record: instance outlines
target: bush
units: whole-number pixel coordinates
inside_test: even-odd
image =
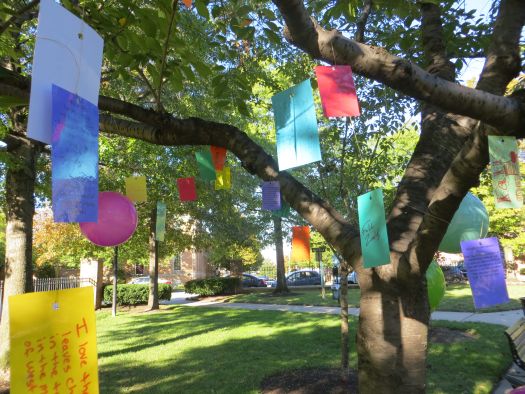
[[[147,304],[149,295],[149,284],[124,284],[117,286],[117,305],[130,305]],[[171,298],[172,289],[170,285],[164,284],[158,284],[158,294],[159,300],[170,300]],[[111,304],[112,303],[113,285],[107,285],[104,289],[104,302]]]
[[[525,267],[523,268],[521,268],[519,272],[520,274],[521,275],[525,275]]]
[[[228,294],[233,294],[240,288],[241,284],[240,278],[236,277],[219,277],[215,278],[193,280],[186,282],[184,286],[185,292],[205,296]]]

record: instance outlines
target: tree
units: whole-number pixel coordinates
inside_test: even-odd
[[[525,136],[523,94],[519,91],[504,97],[505,88],[520,70],[519,38],[525,19],[525,4],[518,0],[503,0],[495,4],[495,13],[489,29],[481,29],[481,24],[470,23],[473,17],[450,2],[421,1],[417,3],[366,1],[365,5],[376,4],[376,8],[364,7],[357,18],[348,11],[355,10],[359,2],[352,0],[339,2],[330,8],[327,1],[312,2],[308,9],[302,0],[272,0],[285,21],[284,35],[288,41],[313,58],[333,64],[350,64],[355,73],[390,88],[388,96],[404,95],[419,100],[421,112],[421,134],[390,204],[388,218],[391,264],[372,269],[363,269],[361,256],[359,233],[354,224],[288,172],[279,170],[276,162],[257,142],[237,126],[196,117],[183,118],[160,110],[152,111],[150,105],[125,101],[115,97],[100,96],[101,129],[107,133],[140,139],[158,145],[213,145],[225,147],[237,157],[246,171],[264,180],[279,180],[284,199],[305,219],[310,223],[359,275],[361,290],[361,312],[357,337],[360,393],[419,393],[425,390],[425,365],[430,312],[426,296],[425,273],[453,215],[467,191],[479,183],[479,176],[488,163],[486,134]],[[215,67],[207,67],[217,78],[213,84],[218,90],[228,80],[234,88],[227,108],[247,112],[242,103],[253,94],[241,86],[253,84],[254,74],[245,71],[258,63],[249,61],[259,49],[264,57],[280,52],[285,55],[302,58],[279,45],[274,10],[264,2],[248,1],[243,4],[195,1],[201,27],[209,17],[209,8],[213,16],[213,28],[199,30],[207,33],[222,29],[231,33],[210,35],[210,57],[215,56],[221,44],[229,54],[236,53],[239,57],[236,67],[224,72]],[[153,42],[128,44],[125,52],[117,50],[115,42],[133,39],[134,29],[121,36],[111,16],[123,11],[110,8],[99,10],[88,2],[85,13],[96,26],[104,27],[110,47],[108,56],[115,55],[113,74],[127,72],[123,64],[139,64],[152,51]],[[473,55],[473,51],[484,55],[486,62],[475,89],[455,84],[455,65],[450,61],[454,57],[462,59]],[[0,75],[0,95],[18,100],[28,98],[29,84],[24,76],[3,71]],[[343,28],[355,21],[358,40],[347,38],[336,30],[325,30],[321,25]],[[177,59],[191,59],[191,55],[176,53],[171,64],[173,76],[183,72],[177,66]],[[390,44],[387,49],[361,43],[368,36]],[[165,18],[156,25],[166,38],[169,24]],[[367,29],[369,17],[385,29]],[[296,65],[310,65],[307,61],[292,64],[299,76],[305,71]],[[163,89],[151,89],[149,97],[156,91],[157,100],[163,101]],[[487,32],[478,43],[474,39],[479,29]],[[258,40],[259,36],[267,42],[276,42],[271,48]],[[238,46],[229,47],[228,37],[233,37]],[[257,18],[257,22],[243,23],[247,16]],[[384,37],[390,33],[398,42],[387,41]],[[136,17],[137,28],[146,28],[147,23],[140,24]],[[161,2],[169,15],[172,8]],[[388,18],[389,26],[380,21],[382,17]],[[121,7],[134,8],[126,2]],[[156,72],[161,82],[163,72]],[[392,54],[403,53],[404,59]],[[262,76],[269,74],[258,68]],[[142,47],[133,53],[133,46]],[[293,172],[301,176],[305,171]],[[146,19],[154,18],[146,13]]]

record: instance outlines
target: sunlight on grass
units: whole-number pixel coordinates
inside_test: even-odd
[[[321,298],[320,290],[314,289],[293,289],[291,293],[286,295],[274,296],[271,291],[265,292],[257,292],[241,294],[227,297],[227,302],[272,304],[285,305],[301,305],[330,306],[335,307],[339,306],[338,301],[332,299],[331,291],[327,291],[326,299]],[[467,284],[455,284],[447,286],[445,296],[436,310],[444,311],[475,312],[470,286]],[[489,312],[521,309],[521,303],[518,298],[525,296],[525,285],[508,285],[508,290],[511,301],[508,303],[489,308],[480,309],[479,312]],[[360,292],[359,288],[348,288],[348,299],[349,307],[359,308],[359,302]]]
[[[138,393],[145,392],[149,394],[181,392],[188,393],[258,393],[261,379],[271,374],[289,369],[308,367],[338,367],[340,353],[339,320],[337,316],[266,311],[228,310],[177,306],[168,308],[159,313],[125,313],[113,318],[106,311],[97,313],[97,321],[101,393]],[[433,325],[462,329],[472,328],[480,339],[454,344],[431,344],[429,351],[428,393],[476,392],[482,394],[487,393],[510,362],[510,358],[501,327],[482,324],[469,324],[437,322]],[[355,341],[356,318],[350,318],[351,350],[350,358],[353,368],[356,364]],[[463,387],[461,391],[452,390],[455,385]]]

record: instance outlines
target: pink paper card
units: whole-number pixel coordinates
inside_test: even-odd
[[[195,201],[197,198],[195,182],[194,177],[188,178],[177,178],[177,185],[179,193],[180,199],[182,201]]]
[[[340,66],[317,66],[315,69],[324,115],[327,117],[336,117],[359,116],[360,114],[356,91],[352,75],[351,67],[346,65]]]

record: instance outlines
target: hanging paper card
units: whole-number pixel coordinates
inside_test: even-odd
[[[183,2],[187,8],[191,8],[192,2],[192,0],[183,0]]]
[[[218,171],[222,170],[225,164],[227,151],[226,148],[211,146],[210,149],[214,166],[214,168]]]
[[[472,291],[474,302],[476,308],[483,308],[507,302],[509,301],[506,285],[504,269],[498,239],[493,237],[476,240],[461,241],[461,249],[464,256],[466,270],[468,278]]]
[[[132,176],[126,178],[125,181],[126,195],[131,201],[136,202],[147,202],[146,176]]]
[[[272,181],[268,182],[263,182],[262,187],[262,210],[269,210],[273,211],[281,209],[281,202],[280,185],[278,181]]]
[[[277,150],[279,170],[285,170],[291,168],[300,166],[321,160],[321,156],[318,131],[311,85],[310,80],[306,80],[301,83],[291,88],[277,94],[272,97],[272,103],[277,133]]]
[[[177,185],[179,193],[180,199],[182,201],[195,201],[197,198],[195,182],[194,178],[181,178],[177,179]]]
[[[51,117],[52,83],[78,95],[96,106],[98,102],[103,46],[103,40],[95,31],[80,19],[52,0],[40,0],[40,6],[37,33],[32,69],[29,116],[28,121],[28,137],[51,144]]]
[[[72,289],[29,293],[9,297],[10,340],[11,394],[40,393],[65,393],[69,392],[95,394],[99,393],[97,352],[96,343],[96,322],[94,310],[94,298],[93,287],[90,286]]]
[[[290,206],[287,202],[282,199],[282,195],[281,197],[281,208],[277,210],[273,210],[272,213],[273,216],[282,217],[280,218],[288,217],[290,214]]]
[[[52,95],[52,125],[53,129],[51,158],[52,164],[52,205],[55,222],[98,222],[98,108],[91,103],[53,84]]]
[[[165,232],[166,214],[166,207],[165,203],[161,202],[157,202],[156,217],[156,224],[155,239],[158,241],[164,241]]]
[[[385,216],[382,189],[377,189],[358,197],[358,211],[363,261],[364,268],[370,268],[390,263],[390,255]]]
[[[199,169],[200,177],[203,181],[213,181],[216,179],[216,175],[215,168],[213,164],[212,157],[211,153],[209,149],[205,149],[195,153]]]
[[[359,116],[360,114],[356,91],[352,74],[351,66],[344,65],[342,66],[317,66],[315,68],[324,115],[328,117],[355,116]]]
[[[290,261],[293,262],[310,261],[310,228],[307,226],[293,226],[292,229],[292,251]]]
[[[217,170],[216,175],[215,186],[215,190],[221,190],[219,189],[229,190],[231,187],[231,176],[230,167],[225,167],[221,170]]]
[[[521,189],[517,143],[515,137],[505,136],[488,136],[490,160],[494,193],[496,200],[495,204],[496,208],[521,208],[523,204],[523,197]]]

